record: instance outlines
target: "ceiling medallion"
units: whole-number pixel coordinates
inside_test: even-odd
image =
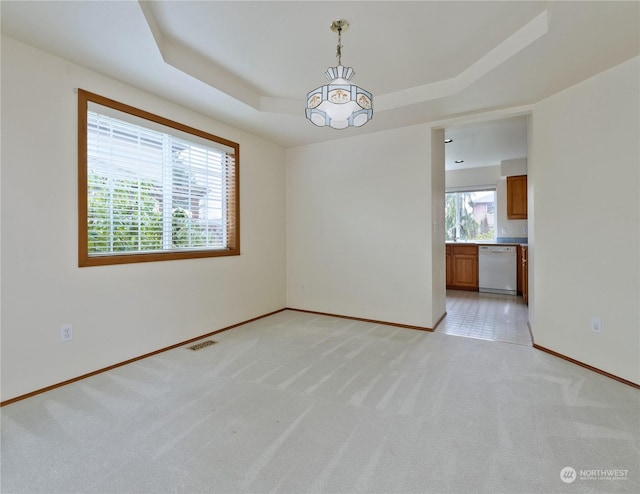
[[[369,121],[373,115],[373,97],[371,93],[349,82],[355,73],[351,67],[343,67],[341,61],[341,34],[349,28],[349,21],[342,19],[333,21],[330,27],[332,31],[338,33],[338,40],[337,51],[338,65],[334,67],[329,67],[325,73],[330,82],[308,93],[306,99],[306,117],[314,124],[318,126],[327,126],[337,129],[343,129],[349,127],[360,127]]]

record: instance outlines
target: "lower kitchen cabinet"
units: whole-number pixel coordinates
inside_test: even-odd
[[[447,244],[446,249],[446,288],[477,291],[479,286],[478,281],[478,249],[477,245],[465,245]]]
[[[447,288],[449,288],[452,282],[452,268],[451,270],[452,264],[451,247],[450,245],[446,245],[446,284]]]

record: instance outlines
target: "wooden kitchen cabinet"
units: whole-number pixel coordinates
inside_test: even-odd
[[[449,244],[446,246],[447,254],[447,288],[466,290],[478,290],[478,249],[477,245],[461,245]]]
[[[521,175],[517,176],[507,176],[507,218],[511,220],[520,219],[527,219],[527,175]]]
[[[522,286],[522,294],[524,302],[528,303],[528,246],[521,246],[520,269],[520,275]]]
[[[451,284],[453,279],[452,276],[452,268],[451,270],[452,264],[451,247],[450,245],[446,245],[446,285],[448,288]]]

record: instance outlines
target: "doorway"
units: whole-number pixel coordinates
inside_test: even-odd
[[[447,201],[445,216],[445,226],[450,229],[445,233],[448,255],[449,245],[472,244],[467,247],[451,247],[451,252],[471,249],[473,244],[526,244],[528,240],[528,220],[514,220],[507,215],[507,176],[527,175],[527,115],[522,115],[471,124],[462,124],[445,128],[445,186]],[[498,293],[483,293],[476,290],[478,285],[477,256],[474,263],[465,258],[459,263],[447,264],[447,275],[452,266],[465,267],[463,275],[453,273],[453,286],[460,289],[446,289],[446,307],[447,315],[437,327],[437,331],[447,334],[531,346],[532,340],[528,322],[528,306],[521,296]],[[488,191],[492,191],[492,201],[488,200]],[[449,203],[456,204],[456,208],[450,207]]]

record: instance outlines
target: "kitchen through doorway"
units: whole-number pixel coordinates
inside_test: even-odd
[[[527,198],[527,137],[528,115],[519,115],[445,128],[445,233],[447,265],[446,316],[437,327],[436,331],[452,335],[531,346],[532,338],[528,322],[527,290],[523,287],[526,246],[528,242]],[[479,258],[488,248],[497,251],[515,250],[514,265],[487,261],[486,254],[480,267]],[[516,179],[523,181],[524,200],[515,202]],[[516,212],[515,205],[525,204]]]

